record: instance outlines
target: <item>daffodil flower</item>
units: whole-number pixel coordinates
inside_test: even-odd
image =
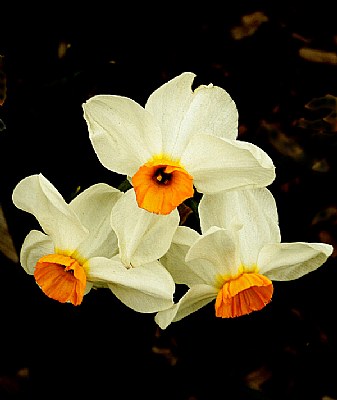
[[[163,330],[172,322],[178,321],[207,304],[215,299],[215,316],[223,318],[239,317],[261,309],[271,301],[273,293],[273,281],[287,281],[296,279],[315,270],[323,264],[332,253],[333,248],[330,244],[300,242],[282,243],[278,222],[276,203],[270,191],[266,188],[231,191],[212,195],[204,195],[199,204],[201,235],[188,227],[179,227],[175,235],[170,249],[161,260],[171,273],[176,283],[188,285],[188,290],[171,309],[156,313],[155,320]]]
[[[160,221],[149,218],[149,213],[139,209],[131,193],[127,195],[111,186],[101,183],[92,186],[80,193],[68,204],[57,190],[41,173],[24,178],[14,189],[12,198],[15,206],[35,216],[43,231],[33,230],[29,232],[25,239],[20,252],[20,263],[27,273],[34,276],[37,283],[47,296],[62,303],[71,303],[76,306],[82,303],[84,296],[94,287],[117,287],[114,291],[123,302],[132,304],[136,303],[135,309],[142,311],[160,310],[171,304],[174,285],[171,275],[153,258],[162,256],[169,246],[174,232],[179,222],[179,216],[174,214]],[[138,265],[143,262],[147,265],[142,268],[131,268],[131,263]],[[162,230],[165,223],[165,233],[158,237],[158,230]],[[150,255],[149,246],[155,247],[157,251]],[[112,228],[112,218],[116,229],[116,233]],[[155,241],[151,235],[151,231],[157,236]],[[120,246],[124,264],[120,259]],[[112,209],[117,207],[112,217]],[[133,300],[128,300],[129,295]]]
[[[191,89],[195,74],[189,72],[185,72],[162,85],[149,96],[144,108],[133,100],[126,97],[115,95],[96,95],[83,104],[84,116],[88,126],[90,140],[100,161],[107,169],[128,176],[136,193],[138,206],[150,212],[158,214],[168,214],[183,202],[194,195],[194,188],[201,193],[211,193],[234,188],[268,186],[275,178],[275,170],[272,160],[264,151],[254,144],[238,140],[238,112],[233,100],[225,90],[212,84],[199,86],[195,91]]]

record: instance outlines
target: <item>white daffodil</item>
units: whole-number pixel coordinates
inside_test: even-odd
[[[25,239],[20,252],[20,262],[25,271],[29,274],[34,275],[36,282],[47,296],[63,303],[70,302],[75,305],[79,305],[82,301],[84,296],[94,284],[87,278],[88,268],[88,260],[103,253],[107,257],[113,257],[117,252],[117,238],[110,225],[110,213],[113,205],[123,195],[120,191],[104,184],[98,184],[91,187],[81,193],[68,204],[52,184],[41,174],[37,174],[26,177],[18,183],[13,192],[12,199],[16,207],[34,215],[42,228],[43,232],[36,230],[29,232]]]
[[[246,187],[261,187],[269,185],[275,179],[275,168],[271,159],[264,151],[254,144],[238,140],[238,113],[235,103],[225,90],[212,84],[199,86],[195,91],[191,87],[196,74],[185,72],[166,83],[152,93],[143,107],[129,98],[115,95],[96,95],[83,104],[84,116],[88,126],[90,140],[100,161],[107,169],[129,177],[135,191],[138,205],[151,213],[168,214],[185,200],[193,196],[195,187],[201,193],[215,193],[223,190]]]
[[[174,232],[179,222],[179,216],[173,213],[164,220],[159,221],[138,207],[134,198],[132,202],[132,192],[127,195],[112,187],[102,183],[94,185],[80,193],[68,204],[52,184],[42,174],[27,177],[18,183],[13,192],[13,201],[16,207],[34,215],[44,231],[33,230],[26,236],[20,252],[20,262],[27,273],[33,275],[38,285],[47,296],[62,303],[70,302],[75,305],[81,304],[84,296],[94,286],[112,286],[117,297],[131,306],[138,301],[145,304],[136,304],[134,308],[146,312],[163,309],[172,304],[174,283],[169,273],[155,260],[164,254],[169,246]],[[145,265],[140,268],[131,268],[131,264],[140,265],[143,261]],[[165,232],[159,236],[158,231],[166,227]],[[116,228],[116,232],[112,229],[111,217]],[[112,209],[117,206],[112,218]],[[153,230],[156,240],[150,235]],[[149,255],[151,246],[155,249]],[[119,255],[121,246],[122,262]],[[165,217],[152,214],[155,217]]]
[[[270,302],[273,294],[273,281],[286,281],[296,279],[315,270],[323,264],[332,253],[333,248],[330,244],[297,242],[291,243],[281,243],[276,202],[268,189],[260,188],[225,192],[213,195],[204,195],[199,204],[201,235],[186,227],[179,227],[174,238],[170,249],[161,260],[170,272],[176,283],[188,285],[188,290],[174,306],[167,310],[156,313],[155,321],[163,330],[172,322],[178,321],[207,304],[215,299],[215,316],[225,318],[241,316],[261,309]]]

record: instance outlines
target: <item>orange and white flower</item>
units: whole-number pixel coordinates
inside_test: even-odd
[[[92,186],[80,193],[68,204],[57,190],[41,173],[24,178],[14,189],[12,198],[16,207],[34,215],[44,231],[34,230],[30,231],[25,239],[20,252],[20,263],[28,274],[34,275],[36,282],[47,296],[62,303],[81,304],[84,296],[94,287],[110,287],[120,300],[138,311],[147,312],[164,309],[172,304],[174,288],[174,281],[165,268],[157,261],[167,250],[179,221],[178,212],[167,216],[157,216],[139,208],[132,197],[133,193],[126,194],[108,185],[101,183]]]
[[[204,195],[199,206],[202,235],[186,227],[179,227],[174,238],[170,249],[161,260],[170,272],[177,284],[184,284],[188,286],[188,290],[173,307],[156,314],[155,320],[163,330],[172,322],[178,321],[209,303],[215,299],[215,316],[223,318],[239,317],[261,309],[271,301],[273,293],[273,281],[286,281],[296,279],[315,270],[323,264],[332,253],[333,248],[330,244],[297,242],[291,243],[281,243],[275,199],[267,188],[259,188],[225,192],[213,195]]]
[[[115,95],[96,95],[83,104],[84,116],[88,126],[90,140],[100,161],[107,169],[129,177],[135,190],[138,206],[150,212],[160,214],[168,214],[185,200],[193,196],[194,188],[201,193],[211,193],[234,188],[268,186],[275,178],[275,170],[272,160],[264,151],[254,144],[238,140],[238,113],[235,103],[225,90],[212,84],[199,86],[195,91],[191,87],[196,74],[185,72],[166,83],[152,93],[143,107],[129,98]]]

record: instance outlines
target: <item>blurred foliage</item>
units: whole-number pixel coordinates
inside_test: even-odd
[[[244,38],[248,36],[252,36],[259,28],[261,24],[268,21],[268,17],[261,11],[257,11],[251,14],[242,16],[241,19],[241,25],[235,26],[231,29],[231,35],[235,40],[239,40]]]
[[[316,117],[318,119],[310,120],[303,118],[298,121],[298,126],[302,127],[302,128],[315,130],[321,133],[333,133],[337,132],[337,97],[327,94],[326,96],[318,98],[314,98],[304,106],[311,111],[313,115],[320,113],[321,115]]]

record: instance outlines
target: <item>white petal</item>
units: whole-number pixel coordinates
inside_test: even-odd
[[[37,261],[42,257],[46,255],[54,253],[54,245],[52,241],[48,236],[41,232],[36,230],[32,230],[26,237],[22,245],[20,253],[20,262],[25,271],[29,274],[33,275]]]
[[[199,276],[207,284],[216,287],[219,285],[219,276],[237,275],[240,263],[237,250],[233,241],[233,234],[230,232],[220,228],[212,227],[199,238],[191,247],[186,256],[186,262],[193,263],[193,273]],[[205,262],[196,264],[192,261],[199,260],[210,261],[206,265]]]
[[[87,279],[86,286],[84,291],[84,295],[88,294],[91,290],[93,287],[93,283],[88,281]]]
[[[161,153],[162,149],[161,133],[159,128],[155,123],[153,118],[147,111],[134,101],[125,97],[109,95],[98,95],[91,98],[83,104],[84,116],[88,126],[90,140],[97,155],[101,163],[107,168],[118,173],[132,176],[138,169],[142,165],[152,157],[152,155]]]
[[[190,115],[191,125],[190,129],[196,133],[208,134],[228,139],[236,139],[238,135],[238,111],[234,101],[228,93],[223,88],[211,85],[202,85],[195,90],[195,97],[193,105],[189,111]]]
[[[186,226],[178,226],[177,230],[173,238],[170,248],[160,260],[170,273],[176,283],[182,283],[190,286],[191,285],[200,283],[204,283],[203,279],[194,273],[193,270],[194,265],[200,263],[205,267],[205,260],[194,260],[190,263],[186,262],[185,259],[187,253],[191,246],[200,236],[196,231]]]
[[[63,249],[75,249],[81,241],[87,237],[88,233],[87,229],[82,225],[77,215],[73,212],[57,190],[42,174],[37,175],[32,175],[25,178],[18,183],[13,192],[12,199],[16,207],[34,215],[40,224],[45,233],[51,237],[56,247]]]
[[[200,234],[195,230],[187,226],[178,226],[177,230],[175,232],[173,237],[172,242],[179,245],[186,246],[190,247],[200,236]]]
[[[293,243],[284,243],[272,245],[266,245],[261,251],[258,261],[259,272],[272,280],[279,281],[287,281],[299,278],[306,274],[319,268],[327,259],[331,254],[333,250],[332,245],[321,243],[313,243],[295,242]]]
[[[98,257],[90,260],[88,275],[89,279],[107,282],[108,286],[118,299],[126,305],[138,312],[149,313],[158,311],[172,306],[175,287],[173,279],[166,269],[157,261],[134,268],[126,269],[121,262],[117,262],[116,259],[111,260],[104,258]]]
[[[207,86],[203,85],[199,87],[193,92],[191,87],[196,74],[190,72],[184,72],[163,85],[152,93],[144,107],[155,117],[157,124],[161,127],[163,138],[163,151],[174,159],[179,158],[189,140],[192,135],[200,133],[235,139],[238,131],[238,113],[234,102],[226,91],[211,84]]]
[[[253,144],[237,140],[231,140],[223,139],[209,135],[195,135],[191,139],[184,153],[181,158],[181,163],[194,178],[194,183],[198,191],[202,193],[215,193],[224,190],[240,188],[248,188],[263,187],[272,183],[275,178],[275,167],[270,157],[261,149]]]
[[[179,224],[180,218],[177,208],[167,215],[159,215],[151,213],[138,207],[135,196],[134,190],[130,188],[116,204],[113,208],[111,216],[111,224],[118,238],[119,248],[123,264],[135,266],[142,265],[160,258],[169,248],[174,234]]]
[[[96,256],[102,256],[110,258],[118,252],[118,248],[117,237],[112,228],[110,222],[111,211],[116,202],[124,193],[106,184],[100,183],[87,188],[72,200],[69,206],[78,216],[83,224],[88,229],[90,233],[86,240],[83,241],[77,249],[81,256],[87,259]]]
[[[190,131],[186,130],[185,122],[186,114],[190,106],[193,99],[193,93],[191,87],[195,74],[188,72],[182,74],[167,82],[152,93],[148,99],[145,108],[154,118],[161,129],[163,141],[163,152],[169,155],[174,159],[179,159],[182,149],[185,147],[191,133]]]
[[[246,189],[230,191],[226,191],[210,195],[205,194],[202,198],[199,205],[199,210],[201,230],[204,232],[214,225],[226,229],[232,229],[232,225],[243,225],[239,232],[239,241],[238,245],[240,249],[241,260],[244,265],[249,265],[256,264],[258,255],[262,247],[267,243],[277,243],[281,241],[276,203],[272,193],[266,188],[258,188],[256,189]]]
[[[170,308],[166,310],[158,312],[155,317],[155,321],[161,329],[166,329],[169,324],[180,320],[203,307],[210,302],[216,298],[218,291],[211,286],[205,285],[195,285],[189,289],[185,295],[180,299],[178,303],[174,305]]]
[[[155,316],[155,321],[160,328],[164,330],[165,329],[171,324],[176,316],[177,312],[179,308],[179,303],[178,303],[176,304],[175,304],[171,307],[162,311],[159,311]]]

